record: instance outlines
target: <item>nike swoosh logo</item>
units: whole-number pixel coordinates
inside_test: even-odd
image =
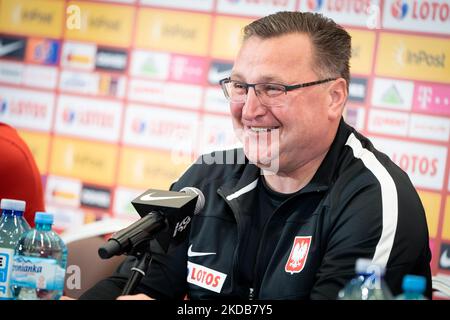
[[[205,256],[210,255],[214,255],[217,253],[213,252],[198,252],[192,251],[192,244],[191,244],[188,249],[188,257]]]
[[[441,267],[445,268],[449,268],[450,266],[450,259],[447,254],[447,250],[445,250],[442,254],[440,258],[440,263]]]
[[[10,53],[15,51],[23,47],[24,44],[23,41],[17,41],[6,45],[4,45],[0,43],[0,56],[5,56]]]
[[[190,195],[182,196],[159,196],[161,197],[156,196],[152,196],[154,193],[155,192],[148,194],[141,197],[140,200],[143,201],[154,201],[163,200],[176,199],[187,198],[191,197]]]

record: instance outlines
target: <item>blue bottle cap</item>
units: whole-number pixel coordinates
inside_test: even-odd
[[[405,275],[403,279],[402,287],[403,291],[412,292],[416,292],[423,293],[425,290],[426,284],[426,280],[424,277],[415,275]]]
[[[35,217],[35,223],[38,224],[53,224],[53,215],[52,213],[44,212],[36,212]]]
[[[0,209],[5,210],[11,210],[24,212],[25,211],[26,203],[25,201],[10,199],[8,199],[4,198],[6,199],[1,199],[0,205]]]

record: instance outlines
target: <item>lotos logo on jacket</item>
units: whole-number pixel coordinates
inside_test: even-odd
[[[408,11],[408,4],[401,0],[399,0],[392,3],[391,10],[392,16],[398,19],[398,20],[402,20],[406,15]]]
[[[215,292],[220,293],[227,276],[228,275],[216,270],[197,264],[188,261],[188,271],[187,282],[198,286]]]
[[[294,240],[290,255],[287,262],[285,266],[285,272],[292,274],[301,272],[305,266],[312,238],[311,236],[296,236]]]

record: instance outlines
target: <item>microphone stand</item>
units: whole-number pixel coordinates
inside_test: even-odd
[[[136,288],[139,284],[143,276],[145,276],[149,265],[152,259],[150,248],[146,249],[148,250],[143,250],[144,254],[140,251],[135,254],[138,260],[135,266],[131,270],[132,272],[123,290],[121,295],[129,295],[133,293]]]

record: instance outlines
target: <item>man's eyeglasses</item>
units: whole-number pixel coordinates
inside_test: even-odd
[[[294,85],[286,85],[271,83],[257,83],[253,84],[232,80],[230,78],[226,78],[219,81],[226,98],[233,103],[245,103],[246,101],[249,88],[253,87],[258,98],[261,104],[270,107],[278,107],[284,105],[286,101],[286,96],[287,92],[301,88],[312,86],[335,80],[338,78],[332,78]]]

